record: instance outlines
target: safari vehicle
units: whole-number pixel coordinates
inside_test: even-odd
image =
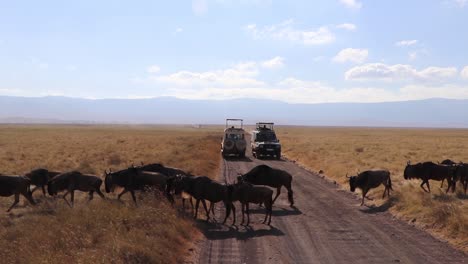
[[[260,122],[256,123],[256,127],[254,131],[252,131],[251,141],[252,155],[257,158],[264,156],[276,157],[276,159],[281,159],[281,145],[278,140],[275,133],[274,128],[274,123]]]
[[[224,158],[230,155],[234,155],[240,157],[245,157],[246,148],[247,144],[245,138],[245,132],[243,128],[243,119],[226,119],[226,126],[224,132],[223,139],[221,143],[221,152]]]

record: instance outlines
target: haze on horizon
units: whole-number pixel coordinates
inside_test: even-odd
[[[465,57],[468,38],[465,27],[468,23],[468,0],[406,1],[370,1],[360,0],[310,1],[232,0],[154,1],[66,1],[41,1],[4,1],[0,5],[0,95],[33,97],[55,95],[84,98],[143,98],[169,96],[186,99],[222,99],[249,98],[278,100],[291,103],[352,102],[375,102],[414,100],[434,98],[468,99],[468,62]]]

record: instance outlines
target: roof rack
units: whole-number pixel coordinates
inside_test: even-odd
[[[232,123],[236,123],[237,121],[237,126],[240,122],[240,128],[243,129],[243,119],[226,119],[226,128],[228,128],[230,124],[233,127],[231,128],[235,128],[235,125],[232,125]]]

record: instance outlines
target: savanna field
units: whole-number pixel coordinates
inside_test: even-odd
[[[189,253],[190,243],[200,237],[192,219],[171,206],[163,198],[157,199],[150,195],[139,202],[139,207],[135,208],[128,193],[122,197],[124,204],[113,201],[117,195],[105,194],[113,200],[103,201],[97,196],[88,205],[86,195],[79,192],[75,200],[75,208],[69,208],[63,200],[44,199],[40,191],[36,191],[33,197],[41,203],[32,209],[20,196],[20,205],[9,214],[4,213],[13,201],[13,197],[1,198],[0,231],[0,258],[2,263],[109,263],[180,263]],[[126,168],[132,164],[159,162],[169,166],[177,167],[197,175],[216,177],[219,172],[219,137],[216,130],[208,129],[196,129],[181,127],[78,126],[0,126],[0,174],[22,174],[34,168],[41,167],[59,171],[74,170],[103,176],[105,168],[116,170]]]
[[[133,204],[129,194],[123,196],[123,204],[114,201],[116,194],[105,194],[110,200],[103,201],[97,196],[88,204],[85,195],[77,195],[74,209],[69,208],[63,200],[43,199],[41,191],[36,191],[33,197],[41,202],[33,208],[21,199],[20,205],[9,214],[4,213],[13,201],[13,197],[0,197],[0,257],[3,263],[61,263],[65,262],[162,263],[181,263],[190,253],[191,243],[202,236],[191,217],[180,212],[180,201],[174,208],[162,198],[158,199],[151,196],[143,197],[137,209]],[[358,170],[381,168],[391,170],[394,191],[390,200],[381,200],[382,187],[369,192],[374,201],[366,201],[366,204],[390,211],[399,218],[412,223],[451,243],[465,252],[468,248],[468,210],[467,199],[458,187],[456,194],[447,194],[439,188],[440,182],[430,181],[432,194],[424,193],[419,186],[420,181],[404,181],[403,171],[407,161],[417,162],[426,160],[441,161],[446,158],[468,162],[468,130],[331,128],[278,127],[278,133],[285,156],[314,171],[323,170],[325,175],[349,188],[346,183],[345,173],[352,175]],[[197,128],[178,126],[43,126],[1,125],[0,130],[0,174],[23,174],[34,168],[43,167],[58,171],[74,170],[103,176],[105,169],[119,170],[133,164],[157,162],[182,169],[196,175],[206,175],[216,179],[220,171],[220,153],[221,127]],[[359,205],[357,199],[348,202]]]
[[[468,130],[446,129],[411,129],[389,128],[318,128],[296,127],[282,127],[277,130],[283,146],[283,154],[292,160],[314,171],[323,170],[324,175],[342,184],[342,188],[349,190],[346,174],[355,175],[360,171],[371,169],[388,169],[391,173],[392,182],[394,191],[390,200],[382,200],[383,186],[370,191],[370,196],[375,201],[366,201],[366,204],[375,206],[377,210],[390,210],[394,215],[423,229],[463,250],[468,252],[468,198],[462,194],[462,188],[458,183],[456,194],[445,194],[447,182],[441,190],[439,181],[430,181],[432,193],[425,193],[419,186],[422,181],[418,180],[405,181],[402,174],[409,159],[413,163],[428,161],[439,162],[447,158],[456,161],[468,162]],[[349,201],[355,203],[359,205],[358,201]]]

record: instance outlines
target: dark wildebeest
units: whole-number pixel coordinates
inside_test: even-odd
[[[249,210],[249,203],[264,204],[266,210],[265,217],[263,223],[270,225],[271,221],[273,200],[273,191],[267,187],[263,186],[255,186],[247,182],[243,181],[243,179],[240,175],[236,184],[228,186],[230,195],[231,201],[238,201],[241,203],[242,217],[241,226],[244,222],[244,211],[247,215],[247,227],[250,223]]]
[[[455,166],[436,164],[432,162],[417,163],[417,164],[412,165],[409,160],[407,164],[404,171],[404,179],[412,179],[414,178],[423,180],[420,186],[425,192],[430,192],[429,180],[433,180],[440,181],[446,179],[448,183],[448,187],[446,191],[447,193],[452,185],[452,180],[454,172],[456,168]],[[423,186],[425,183],[427,187],[427,191]]]
[[[53,196],[57,194],[61,191],[65,191],[65,193],[62,197],[71,208],[74,204],[74,193],[76,190],[85,192],[89,192],[89,201],[93,200],[93,195],[95,191],[102,199],[106,199],[100,189],[102,184],[102,180],[98,177],[93,175],[86,175],[81,173],[77,171],[70,171],[58,175],[51,179],[48,183],[48,191],[49,195]],[[71,199],[71,204],[67,201],[66,196],[70,193]]]
[[[441,162],[439,164],[452,166],[457,164],[457,163],[449,159],[446,159]],[[440,188],[444,187],[443,186],[444,180],[446,179],[442,179],[441,185]]]
[[[43,194],[45,197],[46,193],[45,187],[49,181],[50,180],[56,176],[60,174],[60,172],[49,171],[49,170],[42,168],[38,168],[40,169],[35,169],[25,175],[27,177],[31,180],[31,184],[36,186],[32,189],[32,193],[34,193],[38,188],[42,188]]]
[[[129,191],[136,206],[137,204],[135,195],[135,191],[143,191],[147,189],[153,189],[153,191],[159,191],[163,193],[172,204],[173,198],[170,192],[171,190],[171,184],[174,178],[173,177],[169,177],[163,174],[155,172],[142,171],[136,167],[130,167],[130,168],[115,172],[109,172],[105,171],[105,189],[107,193],[114,192],[115,186],[119,186],[124,188],[122,192],[118,196],[118,200],[120,200],[121,196]]]
[[[366,197],[369,190],[377,187],[383,184],[385,187],[384,192],[382,198],[384,198],[386,193],[389,197],[390,193],[390,190],[393,190],[390,176],[390,172],[387,170],[369,170],[358,174],[357,176],[345,177],[349,178],[350,189],[353,193],[357,187],[362,190],[362,198],[361,207],[364,203],[364,198],[370,199]]]
[[[229,216],[232,208],[233,210],[233,215],[234,219],[233,223],[235,223],[235,209],[230,200],[227,186],[212,180],[206,176],[202,176],[194,177],[187,176],[183,177],[181,181],[176,188],[180,188],[191,195],[196,199],[195,213],[194,217],[197,218],[198,210],[200,201],[201,201],[206,212],[207,218],[207,222],[210,218],[210,210],[207,208],[205,200],[210,201],[212,205],[218,202],[223,202],[225,206],[226,210],[225,217],[223,223],[224,224]]]
[[[258,165],[244,175],[241,175],[243,181],[245,181],[255,185],[264,185],[272,187],[277,189],[277,193],[273,200],[273,204],[281,193],[281,187],[284,186],[288,191],[288,198],[291,208],[294,204],[293,193],[291,186],[292,182],[292,176],[287,172],[283,170],[272,168],[266,165]]]
[[[0,196],[4,197],[8,197],[14,195],[16,196],[14,202],[7,211],[8,213],[19,201],[19,194],[23,195],[32,205],[35,205],[30,188],[31,181],[28,178],[20,176],[12,176],[0,175]]]
[[[456,181],[460,181],[460,183],[463,187],[465,196],[467,194],[468,184],[468,163],[461,163],[456,166],[456,167],[452,184],[453,184],[453,191],[455,191],[456,185]]]
[[[191,174],[177,168],[169,167],[163,165],[159,163],[146,164],[146,166],[142,161],[141,166],[136,167],[139,169],[143,171],[145,171],[161,173],[169,177],[176,178],[174,177],[187,176],[191,176]],[[184,210],[185,208],[185,203],[186,197],[184,197],[184,194],[181,194],[182,198],[182,203]],[[192,212],[194,208],[191,196],[190,199],[189,197],[192,210]]]

